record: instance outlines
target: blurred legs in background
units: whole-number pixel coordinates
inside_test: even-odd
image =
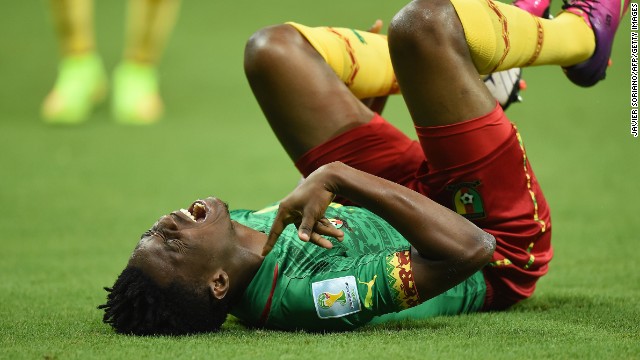
[[[125,49],[123,58],[114,71],[112,99],[112,112],[118,122],[130,124],[148,124],[156,122],[162,116],[163,106],[159,91],[157,66],[176,20],[180,5],[180,0],[129,0]],[[52,11],[61,54],[61,59],[57,78],[52,90],[43,101],[42,112],[44,120],[51,123],[80,123],[88,118],[94,106],[105,99],[107,91],[107,80],[105,68],[96,48],[93,19],[93,0],[51,0]]]

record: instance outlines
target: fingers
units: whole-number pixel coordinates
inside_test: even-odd
[[[299,226],[298,227],[298,236],[301,240],[306,242],[310,241],[312,232],[313,233],[316,222],[315,218],[306,214],[304,214]]]
[[[267,241],[263,248],[262,252],[262,256],[266,256],[270,252],[284,229],[286,225],[283,220],[283,215],[279,210],[274,221],[268,236]]]
[[[297,226],[299,239],[305,242],[311,242],[319,246],[330,249],[332,246],[331,241],[321,236],[335,237],[338,241],[343,241],[344,233],[340,230],[336,229],[330,221],[323,216],[326,206],[308,208],[300,210],[296,210],[297,206],[290,206],[284,205],[284,200],[280,205],[264,246],[263,245],[262,256],[266,256],[273,248],[288,224],[295,223]]]
[[[378,19],[374,22],[374,23],[368,30],[368,32],[379,34],[381,30],[383,25],[383,24],[382,20]]]
[[[312,233],[310,238],[310,242],[316,245],[327,249],[331,249],[334,245],[329,240],[314,232],[315,233]]]
[[[298,231],[298,236],[302,241],[309,242],[327,249],[331,249],[333,246],[330,240],[323,237],[324,236],[328,236],[336,238],[339,241],[343,241],[344,235],[343,231],[336,229],[327,218],[323,218],[316,222],[314,227],[310,229],[308,225],[300,225]],[[266,256],[273,248],[286,225],[282,221],[278,221],[278,215],[273,224],[268,236],[267,242],[263,248],[262,256]]]
[[[336,229],[334,225],[326,218],[323,218],[319,220],[315,230],[318,234],[333,237],[337,239],[338,241],[342,241],[344,237],[344,231]]]
[[[311,226],[313,219],[306,222],[301,223],[298,229],[298,235],[301,240],[306,242],[311,240],[314,235],[320,236],[321,235],[333,237],[340,241],[343,241],[344,233],[340,230],[336,229],[333,225],[327,218],[323,217]]]

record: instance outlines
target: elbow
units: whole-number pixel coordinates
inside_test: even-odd
[[[480,270],[490,262],[496,247],[496,241],[493,235],[479,229],[479,230],[469,237],[464,250],[461,250],[460,255],[455,262],[449,269],[454,275],[460,281],[470,276]]]
[[[488,263],[491,259],[496,248],[496,240],[494,236],[484,231],[483,232],[483,238],[482,240],[486,254],[486,262]]]
[[[468,235],[464,246],[459,250],[461,251],[455,265],[456,271],[462,273],[466,277],[478,271],[488,264],[491,260],[496,247],[496,241],[494,236],[478,228],[472,234]]]
[[[491,261],[494,252],[496,248],[496,241],[494,236],[484,231],[480,230],[480,231],[475,237],[474,243],[476,244],[475,250],[473,256],[473,262],[477,264],[479,269],[484,266]]]

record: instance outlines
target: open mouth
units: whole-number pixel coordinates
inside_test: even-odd
[[[197,222],[201,222],[205,220],[207,212],[206,206],[204,202],[200,200],[198,200],[191,205],[188,209],[180,209],[180,212],[189,217],[192,221]]]

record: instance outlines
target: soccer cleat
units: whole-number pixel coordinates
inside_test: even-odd
[[[551,2],[551,0],[516,0],[511,4],[517,7],[526,11],[535,16],[545,18],[550,18],[549,10]]]
[[[125,61],[118,66],[114,72],[113,87],[112,111],[116,121],[126,124],[141,125],[151,124],[157,122],[163,113],[163,104],[159,94],[159,90],[158,77],[155,66]]]
[[[591,58],[583,62],[563,69],[568,78],[574,83],[583,87],[589,87],[594,85],[605,77],[612,49],[613,40],[622,16],[625,14],[629,6],[629,0],[564,0],[563,10],[582,17],[593,30],[596,42],[595,50]]]
[[[42,115],[45,122],[60,124],[75,124],[86,120],[94,106],[103,101],[106,95],[107,82],[104,67],[100,58],[97,54],[92,53],[78,56],[68,56],[63,58],[59,66],[58,76],[53,88],[42,103]]]
[[[513,102],[522,102],[522,98],[520,95],[520,91],[526,90],[526,85],[521,78],[521,74],[522,72],[520,68],[515,68],[511,69],[493,73],[484,77],[483,80],[488,89],[505,111]]]

